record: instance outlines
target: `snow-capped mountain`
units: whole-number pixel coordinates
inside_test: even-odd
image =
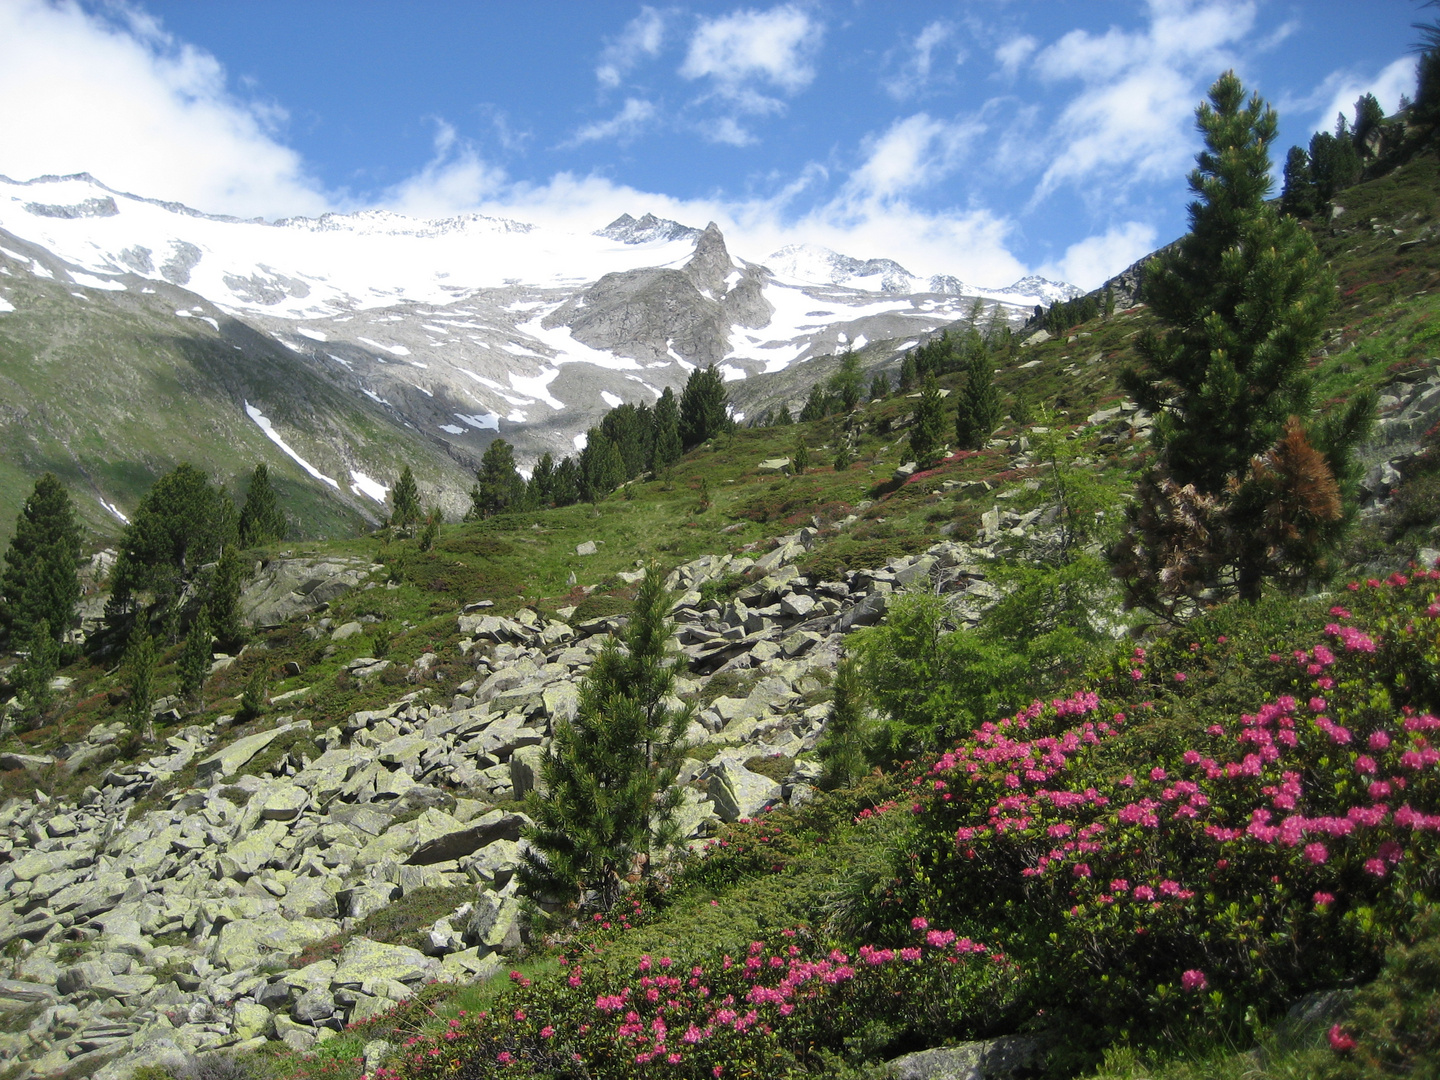
[[[895,261],[882,258],[862,260],[841,254],[820,245],[806,243],[786,246],[770,254],[765,263],[781,279],[801,283],[830,285],[890,293],[910,293],[918,291],[915,286],[918,279]]]
[[[1009,305],[1024,306],[1045,305],[1083,295],[1083,290],[1067,283],[1051,281],[1039,276],[1026,276],[1006,287],[988,287],[972,285],[952,275],[935,275],[924,281],[893,260],[881,258],[862,260],[838,253],[824,246],[806,243],[785,246],[766,258],[766,265],[783,281],[807,284],[819,284],[896,294],[931,293],[947,296],[993,299]]]
[[[1084,295],[1085,291],[1069,283],[1053,281],[1042,277],[1031,275],[1022,278],[1006,288],[991,290],[981,290],[980,294],[986,297],[1013,303],[1041,304],[1048,306],[1058,301],[1067,301]]]
[[[596,230],[595,235],[601,236],[628,244],[641,244],[663,241],[688,239],[693,240],[700,236],[700,230],[669,219],[659,218],[648,212],[637,220],[626,212],[602,229]]]
[[[1004,290],[975,289],[949,277],[922,282],[891,259],[855,259],[808,243],[784,248],[759,264],[732,255],[718,227],[699,229],[652,215],[620,217],[595,233],[574,233],[475,213],[425,221],[379,210],[268,222],[224,217],[117,191],[84,174],[19,182],[0,177],[0,339],[19,316],[41,318],[38,295],[14,286],[22,280],[51,283],[45,303],[110,304],[116,318],[142,297],[152,317],[170,320],[169,337],[228,348],[248,357],[263,342],[349,398],[357,409],[430,442],[461,470],[470,469],[498,432],[517,446],[523,463],[544,451],[570,453],[605,410],[624,400],[653,402],[665,386],[680,387],[695,366],[717,363],[729,381],[779,371],[815,356],[869,347],[868,361],[884,364],[927,334],[968,314],[976,295],[997,302],[1018,321],[1036,304],[1077,290],[1030,277]],[[232,405],[297,463],[303,425],[325,429],[325,419],[244,396]],[[340,484],[325,469],[368,478],[379,471],[327,428],[328,465],[308,463],[306,476],[377,502],[385,497],[379,482]],[[267,383],[270,396],[283,394],[284,379]]]

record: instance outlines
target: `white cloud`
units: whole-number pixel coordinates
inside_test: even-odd
[[[928,186],[952,172],[973,139],[986,129],[979,121],[943,121],[922,112],[896,121],[882,135],[869,137],[865,142],[866,159],[851,177],[851,189],[863,196],[889,198],[910,190]]]
[[[242,100],[227,89],[225,71],[210,53],[175,42],[145,15],[121,7],[124,25],[117,25],[69,0],[51,4],[36,0],[8,0],[0,5],[0,38],[5,57],[0,66],[0,112],[5,118],[0,148],[0,171],[16,179],[88,171],[112,187],[179,201],[203,210],[270,216],[323,212],[331,203],[298,154],[278,141],[274,131],[285,115],[276,105]]]
[[[625,141],[634,138],[656,116],[656,107],[650,102],[642,99],[628,98],[620,112],[608,120],[595,122],[580,129],[571,140],[572,144],[611,139]]]
[[[0,171],[16,177],[87,170],[117,187],[218,212],[280,216],[356,208],[355,198],[325,190],[310,175],[302,158],[280,140],[283,109],[243,99],[227,88],[225,71],[212,56],[170,38],[138,15],[127,25],[125,8],[84,9],[71,0],[0,0],[0,41],[5,42],[6,63],[0,66],[0,115],[6,116]],[[955,172],[988,126],[979,119],[949,119],[922,112],[899,118],[859,142],[860,162],[847,177],[828,159],[754,181],[762,194],[679,199],[629,187],[606,178],[561,172],[539,181],[516,180],[445,120],[436,119],[432,159],[369,203],[424,217],[477,211],[585,233],[625,212],[652,212],[689,223],[719,222],[736,254],[754,259],[789,243],[812,242],[860,257],[890,256],[918,275],[949,273],[988,285],[1005,285],[1031,270],[1012,254],[1016,223],[982,207],[930,210],[912,206],[905,198]],[[685,75],[711,83],[709,96],[725,106],[712,120],[689,119],[707,138],[740,146],[755,141],[745,119],[784,109],[783,97],[810,85],[823,28],[795,6],[742,12],[702,22],[691,43]],[[1071,247],[1054,272],[1082,280],[1152,239],[1133,224]],[[637,94],[612,117],[582,130],[587,139],[618,138],[657,120],[658,109]],[[650,55],[642,34],[636,56]],[[504,129],[503,113],[491,121]]]
[[[783,5],[767,11],[741,10],[718,18],[703,20],[692,38],[680,74],[687,79],[711,78],[720,94],[732,97],[752,82],[761,82],[793,95],[803,89],[816,77],[812,61],[823,36],[823,27],[798,7]]]
[[[751,145],[758,141],[754,135],[734,118],[728,116],[697,125],[703,136],[710,142],[739,147]]]
[[[607,43],[596,71],[597,80],[604,89],[612,89],[619,86],[625,76],[643,59],[658,57],[666,35],[666,15],[646,5],[641,10],[641,14],[631,20],[617,38]]]
[[[507,181],[503,170],[484,161],[477,148],[471,141],[460,138],[452,125],[442,119],[437,121],[433,157],[421,170],[390,189],[383,200],[387,207],[398,212],[420,217],[444,217],[478,204],[504,188]]]
[[[1179,175],[1194,146],[1193,111],[1196,102],[1216,73],[1236,64],[1233,52],[1251,33],[1257,16],[1252,0],[1150,0],[1150,20],[1143,29],[1131,33],[1113,27],[1101,34],[1075,29],[1040,51],[1034,58],[1034,69],[1046,82],[1079,81],[1083,86],[1056,118],[1050,140],[1052,158],[1034,197],[1040,199],[1062,184],[1093,185],[1104,179],[1124,187],[1136,181]]]
[[[946,22],[938,20],[927,24],[912,41],[907,43],[905,60],[896,74],[882,81],[882,86],[890,95],[898,100],[904,100],[917,94],[929,84],[934,73],[936,50],[954,37],[954,27]],[[956,52],[955,63],[963,62],[963,54]]]
[[[1366,93],[1372,93],[1377,99],[1388,116],[1398,109],[1400,95],[1415,96],[1417,59],[1412,56],[1395,60],[1374,77],[1364,77],[1348,71],[1338,71],[1331,74],[1313,96],[1324,103],[1315,119],[1315,130],[1333,130],[1338,113],[1344,113],[1348,121],[1353,123],[1355,102]]]
[[[1156,248],[1156,229],[1148,224],[1133,221],[1108,230],[1105,234],[1084,239],[1069,246],[1061,259],[1042,266],[1038,272],[1043,276],[1070,282],[1086,289],[1094,289]]]
[[[1034,53],[1038,47],[1038,42],[1032,35],[1024,34],[1012,38],[1000,45],[995,51],[994,56],[1005,75],[1013,77],[1019,69]]]

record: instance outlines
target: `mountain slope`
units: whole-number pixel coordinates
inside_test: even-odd
[[[595,234],[577,234],[476,214],[426,221],[380,211],[273,222],[243,221],[119,192],[84,174],[19,183],[0,177],[0,342],[24,369],[11,411],[24,402],[28,439],[72,445],[92,437],[127,459],[137,476],[151,476],[180,460],[213,461],[236,473],[230,449],[215,441],[228,424],[246,423],[247,394],[265,397],[259,413],[277,420],[318,476],[291,462],[309,503],[346,519],[377,510],[383,487],[351,479],[351,471],[381,484],[409,459],[452,515],[464,507],[471,469],[497,434],[515,443],[523,466],[543,452],[571,453],[585,431],[620,401],[653,402],[666,386],[680,388],[696,365],[718,364],[732,383],[880,341],[900,349],[966,314],[976,295],[991,295],[1015,321],[1027,314],[1036,296],[950,284],[937,293],[889,259],[857,260],[818,248],[775,269],[732,256],[718,227],[702,230],[664,219],[624,215]],[[36,407],[53,388],[94,379],[92,349],[57,349],[77,321],[90,341],[125,341],[129,366],[151,367],[153,387],[122,379],[115,390],[50,416]],[[207,397],[189,383],[194,342],[224,343],[224,395]],[[67,455],[32,449],[7,466],[10,481],[0,486],[0,520],[9,521],[34,470]],[[174,427],[173,415],[188,394],[200,394],[206,416],[224,399],[230,418]],[[133,499],[143,484],[111,489],[95,481],[95,499]],[[827,261],[847,270],[838,277],[804,269]],[[147,328],[139,337],[129,321],[142,310]],[[154,348],[150,338],[185,343],[185,348]],[[43,357],[49,389],[35,380]],[[246,379],[263,379],[267,393],[261,396]]]

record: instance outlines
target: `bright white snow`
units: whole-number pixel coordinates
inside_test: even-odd
[[[388,494],[388,487],[371,478],[364,473],[351,469],[350,474],[351,482],[350,487],[356,495],[364,495],[379,503],[384,504]]]
[[[605,403],[613,409],[623,404],[623,398],[617,395],[607,391],[601,391],[600,396]]]
[[[408,356],[410,351],[407,347],[400,345],[389,345],[381,343],[365,337],[357,337],[357,340],[363,343],[401,357]]]
[[[312,476],[338,489],[339,485],[337,481],[325,475],[303,458],[281,438],[269,419],[264,416],[259,409],[251,405],[246,401],[244,406],[247,414],[257,424],[270,440]]]
[[[319,342],[324,342],[328,340],[328,336],[323,332],[306,327],[300,326],[296,326],[295,332],[304,337]]]

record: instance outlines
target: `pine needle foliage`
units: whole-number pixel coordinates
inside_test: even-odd
[[[909,440],[909,456],[922,470],[932,465],[941,452],[945,422],[943,401],[938,384],[934,376],[929,374],[925,379]]]
[[[59,646],[46,620],[42,619],[32,626],[25,658],[12,672],[11,680],[18,693],[22,718],[32,725],[42,723],[54,702],[50,683],[59,665]]]
[[[864,705],[864,689],[855,660],[847,659],[838,664],[832,685],[833,697],[824,735],[817,748],[823,770],[820,784],[826,791],[853,786],[869,772],[868,760],[871,722]]]
[[[395,485],[390,493],[391,511],[390,524],[397,527],[406,528],[419,521],[422,513],[418,488],[413,472],[408,464],[403,467]]]
[[[138,736],[148,736],[153,720],[153,705],[156,695],[156,679],[157,655],[153,640],[143,620],[135,624],[130,634],[123,662],[125,686],[129,694],[127,715],[132,731]]]
[[[1155,441],[1175,482],[1215,495],[1277,441],[1289,416],[1309,417],[1312,391],[1304,370],[1334,299],[1334,280],[1305,228],[1266,201],[1271,187],[1269,148],[1277,133],[1278,115],[1256,95],[1249,97],[1233,71],[1218,79],[1195,115],[1205,143],[1188,183],[1196,198],[1189,206],[1190,231],[1179,243],[1147,265],[1143,297],[1165,329],[1140,336],[1136,346],[1145,366],[1125,373],[1126,387],[1140,404],[1155,414]]]
[[[234,652],[245,640],[248,634],[241,618],[240,599],[246,572],[234,545],[228,545],[223,551],[215,567],[210,583],[208,604],[212,631],[227,652]]]
[[[1353,450],[1370,426],[1374,397],[1361,394],[1325,422],[1312,422],[1311,384],[1305,369],[1335,297],[1335,282],[1304,226],[1266,201],[1271,187],[1269,148],[1278,128],[1276,113],[1229,71],[1216,82],[1195,115],[1206,144],[1188,181],[1197,198],[1189,205],[1190,234],[1148,265],[1143,295],[1164,329],[1142,335],[1136,348],[1145,366],[1125,372],[1125,388],[1156,417],[1152,438],[1159,453],[1155,468],[1140,486],[1127,533],[1112,551],[1112,562],[1125,585],[1127,602],[1173,619],[1234,594],[1247,601],[1258,600],[1266,579],[1294,586],[1320,577],[1348,517],[1342,497],[1354,483]],[[1289,172],[1298,176],[1298,157]]]
[[[4,558],[5,566],[0,575],[0,636],[19,642],[32,639],[36,628],[44,621],[48,633],[58,642],[68,628],[80,591],[77,575],[80,551],[80,537],[68,491],[55,475],[47,473],[40,477],[18,516],[15,532]]]
[[[288,523],[279,503],[277,494],[270,482],[267,465],[260,463],[254,467],[246,499],[239,516],[239,539],[242,546],[248,547],[284,539],[288,528]]]
[[[574,898],[581,909],[608,910],[618,900],[626,877],[646,873],[655,854],[677,840],[672,818],[682,796],[675,784],[681,741],[693,713],[692,706],[677,707],[671,696],[681,661],[669,654],[670,629],[664,574],[652,565],[641,583],[624,636],[609,640],[580,687],[576,716],[558,723],[542,766],[543,787],[530,795],[528,811],[534,822],[519,876],[532,898]]]
[[[962,390],[957,394],[956,429],[957,445],[960,449],[971,450],[982,449],[1000,422],[1003,412],[1003,402],[1000,392],[993,382],[993,369],[987,352],[982,345],[971,350],[966,365],[967,380]]]
[[[202,605],[188,632],[178,665],[181,695],[188,702],[197,707],[203,707],[202,697],[204,682],[208,674],[212,658],[212,632],[209,605]]]

